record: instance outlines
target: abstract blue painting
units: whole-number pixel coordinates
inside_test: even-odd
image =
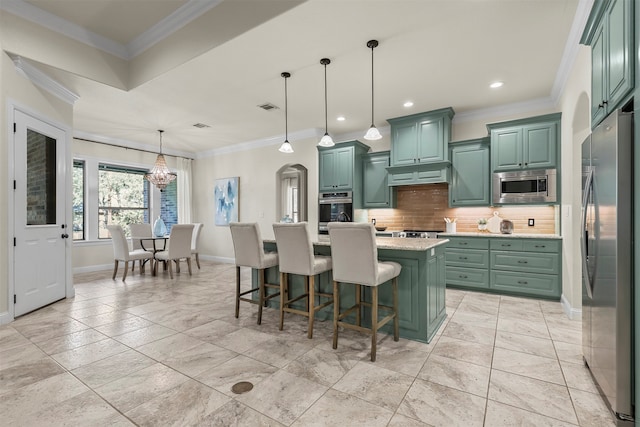
[[[238,220],[239,183],[239,177],[233,177],[229,178],[222,178],[215,181],[214,197],[215,201],[215,225],[226,226],[231,222],[237,222]]]

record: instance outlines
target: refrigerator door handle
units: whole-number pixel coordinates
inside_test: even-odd
[[[587,176],[584,191],[583,189],[582,206],[581,231],[582,235],[580,241],[581,245],[582,263],[582,268],[583,276],[586,280],[585,285],[588,297],[593,298],[592,280],[589,274],[588,265],[588,255],[587,251],[588,241],[588,234],[586,221],[587,217],[589,197],[592,189],[593,175],[593,169],[590,169]]]

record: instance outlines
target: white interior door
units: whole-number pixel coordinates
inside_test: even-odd
[[[14,194],[14,317],[24,314],[65,297],[66,291],[66,265],[68,232],[65,222],[65,212],[66,202],[65,179],[66,167],[65,162],[66,136],[64,131],[34,118],[19,111],[15,111],[14,154],[15,187]]]

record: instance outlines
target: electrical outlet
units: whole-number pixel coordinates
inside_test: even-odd
[[[535,224],[535,220],[533,218],[529,218],[531,219],[528,219],[528,226],[534,226]]]

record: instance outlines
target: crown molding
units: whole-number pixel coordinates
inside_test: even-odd
[[[111,54],[122,59],[129,59],[126,47],[110,39],[92,32],[78,25],[45,11],[22,0],[2,0],[0,3],[0,8],[8,12],[53,31],[64,35],[72,39]]]
[[[23,60],[20,56],[12,57],[15,67],[18,72],[37,86],[43,89],[67,103],[73,105],[79,98],[79,96],[31,64],[27,61]]]
[[[551,109],[555,108],[555,102],[549,97],[498,106],[475,110],[456,114],[453,119],[453,123],[462,123],[476,120],[487,119],[493,119],[497,117],[518,114],[522,114],[544,109]]]
[[[205,1],[199,0],[190,0],[173,13],[162,20],[131,41],[126,47],[129,59],[135,57],[189,23],[220,4],[224,0],[209,0]]]
[[[108,137],[77,130],[73,130],[73,138],[81,141],[101,143],[101,144],[112,145],[115,147],[127,148],[155,153],[159,153],[159,145],[150,145],[123,139]],[[194,153],[190,152],[163,147],[163,154],[169,156],[176,157],[180,157],[192,159],[195,157]]]
[[[190,0],[171,14],[131,41],[127,46],[113,40],[90,31],[83,27],[48,12],[22,0],[1,0],[0,8],[8,12],[89,46],[103,51],[125,60],[130,60],[221,3],[224,0]]]

